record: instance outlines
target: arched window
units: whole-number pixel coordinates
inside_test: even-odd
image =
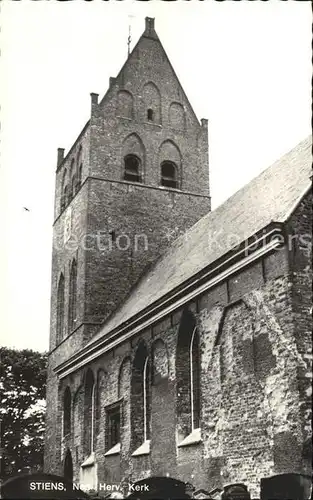
[[[141,176],[141,164],[140,160],[137,156],[133,154],[130,154],[124,157],[124,180],[130,181],[133,182],[140,182],[142,181]]]
[[[95,419],[94,417],[95,423],[94,425],[95,431],[94,433],[96,437],[99,434],[101,421],[101,413],[102,403],[105,397],[106,391],[107,377],[106,373],[103,369],[99,369],[97,373],[97,377],[95,393],[95,402],[94,400],[95,408],[94,413]]]
[[[65,208],[66,204],[64,193],[62,193],[61,198],[61,205],[60,207],[62,212]]]
[[[147,111],[147,117],[148,121],[153,121],[153,111],[150,107]]]
[[[75,193],[74,189],[73,178],[75,171],[75,162],[74,158],[72,158],[69,173],[69,177],[68,194],[68,198],[67,203],[69,203],[72,199]]]
[[[192,430],[200,428],[200,368],[199,333],[195,327],[192,337],[190,345],[190,389],[191,399],[191,422]]]
[[[63,195],[63,210],[66,207],[69,201],[68,186],[66,186],[68,185],[64,186]]]
[[[167,187],[173,188],[177,188],[178,187],[177,176],[177,169],[176,164],[170,161],[164,161],[161,165],[161,185]]]
[[[66,479],[67,480],[71,482],[73,481],[73,465],[71,453],[69,449],[67,449],[64,461],[64,476]]]
[[[71,392],[69,387],[66,387],[64,394],[63,403],[63,434],[64,436],[68,435],[71,431]]]
[[[77,184],[76,175],[74,174],[72,178],[71,185],[71,189],[72,197],[74,197],[76,193],[76,188]]]
[[[157,86],[151,81],[146,83],[143,87],[141,95],[142,95],[143,105],[143,109],[145,114],[143,117],[144,120],[149,119],[147,120],[152,121],[157,124],[161,124],[161,95],[159,90]],[[150,112],[152,112],[152,116],[149,117]]]
[[[65,208],[67,203],[67,198],[66,200],[67,195],[66,190],[67,190],[66,181],[67,174],[67,170],[65,169],[63,173],[61,187],[61,198],[60,208],[62,212]]]
[[[131,388],[131,404],[132,408],[131,412],[132,436],[132,447],[135,451],[137,449],[146,442],[150,440],[151,430],[151,367],[150,362],[145,344],[142,342],[139,346],[136,353],[132,369]]]
[[[151,434],[151,392],[150,369],[150,364],[149,357],[146,357],[143,370],[143,407],[144,415],[143,413],[144,427],[144,442],[150,440]]]
[[[76,325],[77,313],[77,265],[76,260],[73,260],[70,273],[69,288],[69,300],[68,323],[68,329],[69,333],[74,329]]]
[[[75,188],[75,193],[76,191],[77,193],[81,186],[82,176],[82,167],[83,169],[82,160],[82,146],[80,146],[79,151],[77,157],[76,164],[77,172],[77,176]]]
[[[59,344],[63,338],[64,328],[64,276],[65,275],[61,274],[59,280],[57,292],[57,306],[56,329],[56,336],[57,344]]]
[[[134,108],[133,97],[131,93],[127,91],[123,90],[121,90],[118,94],[118,104],[117,108],[118,112],[118,116],[127,118],[132,119],[134,114]]]
[[[176,361],[177,399],[177,409],[178,431],[179,440],[182,441],[195,430],[200,428],[200,359],[199,334],[196,326],[196,322],[192,312],[187,309],[183,313],[178,334]]]
[[[83,167],[81,163],[78,170],[78,176],[76,186],[76,191],[77,193],[80,188],[81,186],[82,176],[82,169]]]
[[[92,370],[88,369],[86,374],[85,383],[84,408],[84,444],[85,454],[90,455],[94,450],[94,439],[95,407],[95,392],[96,386]]]
[[[176,102],[172,102],[170,106],[169,111],[169,118],[170,126],[175,129],[177,129],[183,131],[185,130],[186,126],[185,112],[183,107],[180,103]]]

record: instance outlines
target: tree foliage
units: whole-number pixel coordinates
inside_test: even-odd
[[[21,472],[34,472],[42,469],[43,461],[44,427],[46,387],[46,376],[47,354],[28,350],[15,350],[4,347],[0,349],[1,362],[0,367],[0,394],[1,404],[0,408],[1,418],[1,450],[2,454],[1,465],[1,478],[3,479]]]

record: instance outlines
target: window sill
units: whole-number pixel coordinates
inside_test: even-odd
[[[161,185],[159,185],[158,188],[165,190],[177,192],[181,193],[182,191],[181,189],[177,188],[170,187]]]
[[[145,121],[144,123],[146,124],[153,125],[157,127],[162,128],[162,124],[151,121]]]
[[[115,445],[104,454],[104,456],[109,456],[116,455],[120,454],[121,446],[121,445],[122,444],[118,443]]]
[[[150,453],[150,440],[146,440],[140,447],[136,449],[132,455],[132,456],[136,456],[149,455]]]
[[[182,442],[178,444],[178,447],[185,447],[196,444],[202,442],[201,435],[201,430],[199,427],[198,429],[194,429],[186,438],[184,438]]]
[[[85,460],[81,466],[82,468],[89,467],[95,465],[95,454],[96,453],[92,452],[89,457]]]
[[[133,121],[133,118],[128,117],[120,115],[117,115],[117,119],[118,118],[128,121]]]

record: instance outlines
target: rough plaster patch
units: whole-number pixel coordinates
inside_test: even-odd
[[[289,390],[289,385],[285,378],[281,376],[281,372],[277,374],[268,376],[266,380],[264,390],[265,398],[264,405],[268,402],[270,410],[273,416],[275,423],[275,432],[283,432],[288,431],[290,427],[288,419],[289,418],[290,410],[288,398]]]
[[[262,292],[258,290],[253,290],[246,298],[246,303],[256,311],[256,316],[265,320],[268,329],[269,337],[273,347],[273,354],[277,356],[278,359],[282,359],[277,349],[278,345],[277,338],[279,342],[299,364],[301,367],[308,368],[302,356],[298,351],[295,340],[293,339],[291,335],[286,336],[278,322],[274,314],[266,304],[264,300],[264,297]]]
[[[223,313],[223,307],[219,306],[216,306],[211,309],[209,313],[205,310],[201,311],[199,315],[199,325],[200,333],[202,333],[201,337],[204,339],[204,346],[202,360],[202,367],[204,371],[208,370],[210,366],[212,358],[212,354],[216,339],[218,334],[220,323]]]
[[[274,314],[266,304],[262,292],[258,291],[253,291],[247,298],[247,303],[256,310],[256,318],[265,320],[273,354],[276,356],[277,365],[274,371],[272,370],[267,377],[264,383],[259,382],[264,391],[264,399],[263,401],[265,413],[272,423],[266,428],[272,444],[274,443],[274,434],[282,432],[295,432],[295,428],[297,429],[296,434],[301,435],[298,428],[299,424],[294,417],[298,414],[299,402],[294,391],[291,391],[290,382],[290,371],[295,368],[294,362],[301,366],[306,366],[306,363],[298,351],[295,340],[288,332],[284,332],[277,320]]]

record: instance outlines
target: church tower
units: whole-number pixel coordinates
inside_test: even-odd
[[[62,362],[91,338],[100,325],[123,301],[133,285],[174,239],[185,231],[210,210],[207,119],[199,122],[186,96],[154,28],[154,19],[146,17],[145,30],[116,78],[110,78],[109,87],[103,99],[99,100],[97,94],[91,93],[91,112],[90,119],[65,157],[63,148],[58,150],[55,202],[55,216],[53,241],[51,326],[50,351],[58,351],[58,362]]]

